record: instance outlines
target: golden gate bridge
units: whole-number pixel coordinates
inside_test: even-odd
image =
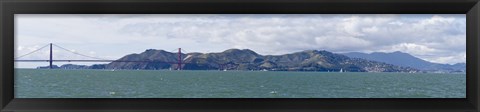
[[[75,51],[67,49],[58,45],[51,43],[23,55],[16,57],[14,61],[17,62],[49,62],[49,68],[52,69],[53,69],[53,62],[140,62],[138,63],[145,62],[153,62],[162,63],[177,64],[177,70],[181,70],[182,66],[182,64],[186,64],[182,62],[182,49],[180,48],[178,48],[178,58],[177,62],[170,62],[151,60],[112,60],[106,59],[90,56],[75,52]],[[55,60],[53,56],[53,47],[56,47],[61,49],[72,53],[77,55],[85,57],[95,59],[93,60]],[[50,47],[49,52],[49,59],[43,60],[20,60],[18,59],[32,54],[39,51],[49,46]]]

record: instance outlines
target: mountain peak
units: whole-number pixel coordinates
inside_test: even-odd
[[[242,51],[240,49],[232,48],[233,49],[228,49],[222,52],[237,52]]]
[[[398,54],[411,55],[409,54],[404,52],[398,51],[396,51],[389,54]]]
[[[376,52],[368,53],[371,55],[378,55],[393,56],[400,56],[400,55],[404,56],[413,57],[413,56],[407,53],[399,51],[395,51],[393,52]],[[368,54],[359,52],[353,52],[351,53],[346,53],[349,54],[355,53],[357,54],[361,54],[368,55]]]
[[[315,50],[306,50],[302,52],[313,53],[319,53],[323,51]]]
[[[391,52],[394,53],[404,53],[400,51],[394,51],[396,52]]]
[[[447,65],[436,63],[426,61],[404,52],[399,51],[395,51],[395,52],[386,53],[382,52],[374,52],[369,54],[365,53],[354,52],[348,53],[343,53],[349,57],[354,58],[359,58],[376,61],[400,66],[409,67],[415,68],[423,70],[447,70],[454,69],[452,70],[462,69],[464,68],[454,66],[462,66],[462,64],[454,65]]]
[[[229,49],[222,52],[225,53],[247,53],[251,54],[258,55],[257,53],[249,49],[238,49],[232,48],[234,49]]]
[[[302,52],[317,54],[332,54],[334,53],[324,50],[306,50]]]
[[[169,51],[162,50],[152,49],[148,49],[143,52],[167,52]]]

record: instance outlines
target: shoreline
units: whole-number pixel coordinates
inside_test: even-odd
[[[112,72],[121,71],[148,71],[175,72],[296,72],[315,73],[337,73],[341,74],[352,73],[395,73],[414,74],[462,74],[466,75],[466,73],[462,72],[446,73],[428,72],[424,73],[420,72],[415,73],[403,72],[338,72],[316,71],[272,71],[252,70],[230,70],[226,71],[220,70],[167,70],[169,69],[161,70],[155,70],[141,69],[137,70],[129,69],[87,69],[46,69],[28,68],[13,68],[16,70],[55,70],[74,71],[84,70],[91,71],[108,71]]]

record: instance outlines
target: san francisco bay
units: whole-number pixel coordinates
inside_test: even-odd
[[[466,78],[465,74],[446,74],[424,73],[378,73],[356,72],[346,72],[342,73],[334,72],[297,72],[275,71],[224,71],[190,70],[175,71],[161,70],[78,70],[46,69],[15,69],[15,97],[18,98],[466,98]]]

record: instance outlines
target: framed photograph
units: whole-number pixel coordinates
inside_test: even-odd
[[[252,1],[208,0],[143,0],[137,1],[121,0],[117,1],[103,0],[97,1],[53,0],[38,1],[24,0],[5,0],[0,2],[1,31],[0,104],[1,111],[182,111],[366,111],[478,112],[478,61],[480,10],[477,0],[426,0],[422,1],[406,0],[374,0],[360,1],[352,0],[330,1],[302,0],[298,1],[278,0]]]

